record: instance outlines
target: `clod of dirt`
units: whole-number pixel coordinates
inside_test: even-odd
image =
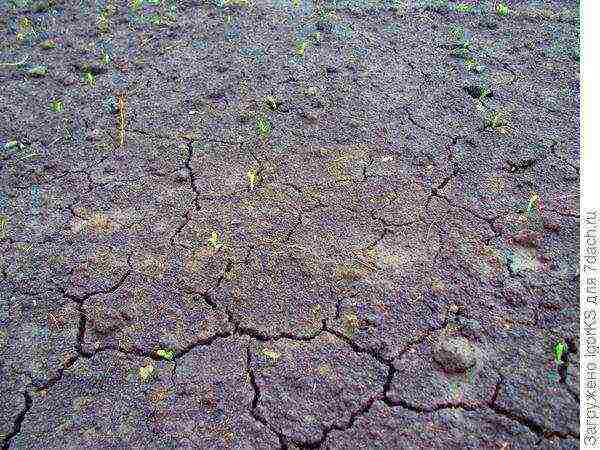
[[[493,97],[493,92],[489,89],[483,86],[479,85],[469,85],[464,87],[464,89],[469,95],[475,99],[485,98],[489,98]]]
[[[71,75],[65,75],[67,76],[63,77],[61,81],[62,85],[66,87],[71,86],[77,83],[78,79],[75,77]]]
[[[527,305],[526,295],[527,297],[527,291],[523,285],[517,280],[513,278],[508,278],[504,283],[504,287],[502,293],[508,304],[518,307]]]
[[[77,61],[71,65],[80,72],[87,72],[92,74],[95,76],[107,73],[108,69],[99,63],[92,61]]]
[[[464,373],[475,365],[476,361],[474,348],[470,341],[463,337],[457,336],[450,338],[442,338],[435,346],[433,350],[433,358],[437,363],[441,365],[446,372],[455,373]]]
[[[522,230],[517,234],[513,236],[512,240],[516,243],[521,245],[525,247],[530,247],[537,248],[540,246],[541,238],[541,234],[533,232],[529,230]]]
[[[188,178],[188,174],[187,170],[183,169],[181,169],[174,174],[174,181],[177,183],[181,183],[185,182]]]
[[[543,225],[544,229],[545,229],[552,232],[556,232],[560,231],[561,226],[560,223],[548,218],[542,218]]]
[[[489,17],[485,17],[480,20],[478,24],[480,28],[484,28],[490,30],[494,30],[498,28],[498,22]]]

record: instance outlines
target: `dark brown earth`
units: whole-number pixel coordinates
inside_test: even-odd
[[[2,257],[0,313],[0,439],[4,449],[574,449],[579,447],[579,266],[579,2],[511,2],[508,17],[495,13],[492,0],[463,13],[448,1],[272,2],[224,6],[204,1],[143,1],[136,11],[131,1],[6,0],[0,3],[0,241]],[[554,348],[561,341],[568,346],[558,365]]]

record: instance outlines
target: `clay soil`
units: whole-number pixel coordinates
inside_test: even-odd
[[[401,1],[264,1],[226,5],[202,1],[129,1],[3,0],[0,7],[0,444],[5,449],[574,449],[579,448],[579,4],[574,1],[512,1],[505,16],[491,2]]]

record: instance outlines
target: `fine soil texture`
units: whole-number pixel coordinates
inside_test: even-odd
[[[576,449],[579,445],[579,6],[577,1],[382,1],[232,0],[224,3],[196,0],[1,0],[0,13],[0,445],[4,449]]]

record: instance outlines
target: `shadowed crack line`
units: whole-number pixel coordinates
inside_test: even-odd
[[[288,450],[287,440],[283,433],[279,432],[272,427],[270,423],[256,411],[260,400],[261,392],[256,380],[254,373],[251,368],[251,354],[249,344],[246,348],[246,369],[249,381],[254,391],[254,396],[251,403],[250,413],[254,419],[269,429],[275,434],[276,434],[280,442],[281,450]]]
[[[20,433],[21,427],[26,415],[32,407],[32,398],[28,392],[23,392],[25,402],[25,406],[21,412],[17,416],[13,425],[12,429],[6,436],[3,443],[2,450],[9,450],[11,440]]]

